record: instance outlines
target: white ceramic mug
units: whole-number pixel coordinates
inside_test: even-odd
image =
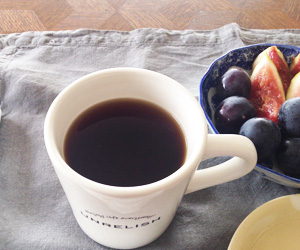
[[[75,217],[82,230],[91,238],[101,244],[112,248],[127,249],[136,248],[148,244],[160,236],[167,228],[174,216],[184,194],[233,180],[243,176],[248,173],[254,168],[257,158],[256,151],[251,141],[245,137],[237,135],[212,135],[208,134],[205,115],[196,99],[179,83],[164,75],[149,70],[130,68],[115,68],[95,72],[81,78],[68,86],[59,94],[50,107],[45,120],[44,137],[47,150],[55,170],[68,199]],[[64,162],[63,149],[64,138],[69,127],[78,115],[92,105],[106,100],[125,97],[130,98],[137,98],[153,102],[163,107],[170,112],[180,125],[185,136],[187,152],[185,161],[182,167],[168,177],[153,183],[141,186],[127,187],[119,187],[106,185],[92,181],[78,174]],[[216,166],[201,170],[196,169],[202,160],[216,156],[236,156],[226,162]]]

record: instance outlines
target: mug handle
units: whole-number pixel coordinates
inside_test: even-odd
[[[208,134],[205,152],[202,161],[211,158],[219,156],[236,156],[221,164],[204,169],[197,170],[194,175],[193,175],[187,188],[185,194],[191,193],[195,191],[220,184],[239,178],[249,173],[255,167],[257,160],[257,153],[254,145],[251,140],[244,136],[239,135],[227,134]]]

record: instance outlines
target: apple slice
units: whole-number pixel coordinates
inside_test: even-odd
[[[296,97],[300,97],[300,72],[298,72],[293,78],[287,92],[286,99],[290,99]]]
[[[295,58],[294,57],[290,66],[290,71],[293,78],[299,71],[300,73],[300,52]]]
[[[266,52],[275,65],[277,69],[282,82],[283,87],[285,94],[291,82],[291,75],[290,70],[282,52],[275,46],[270,46],[258,55],[253,64],[252,67],[253,70],[260,61],[264,57]]]
[[[260,56],[260,59],[254,68],[251,77],[251,82],[252,86],[249,98],[256,110],[256,116],[266,118],[278,123],[277,117],[279,110],[281,106],[285,100],[285,95],[283,87],[282,82],[277,69],[275,65],[268,55],[266,51]]]

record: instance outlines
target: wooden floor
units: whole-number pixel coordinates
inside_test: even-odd
[[[47,30],[62,30],[83,28],[121,30],[126,31],[132,30],[138,28],[158,28],[183,30],[186,29],[213,29],[234,22],[245,28],[270,29],[300,28],[300,5],[299,0],[0,0],[0,33],[10,33],[27,31],[32,30],[42,31]]]

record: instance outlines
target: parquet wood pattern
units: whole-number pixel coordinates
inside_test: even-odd
[[[214,29],[229,23],[234,22],[245,28],[264,29],[287,29],[300,28],[300,4],[299,0],[0,0],[0,33],[7,33],[22,32],[32,30],[42,31],[47,30],[63,30],[85,28],[118,30],[127,31],[139,28],[157,28],[182,30],[187,29],[194,29],[199,30]]]

